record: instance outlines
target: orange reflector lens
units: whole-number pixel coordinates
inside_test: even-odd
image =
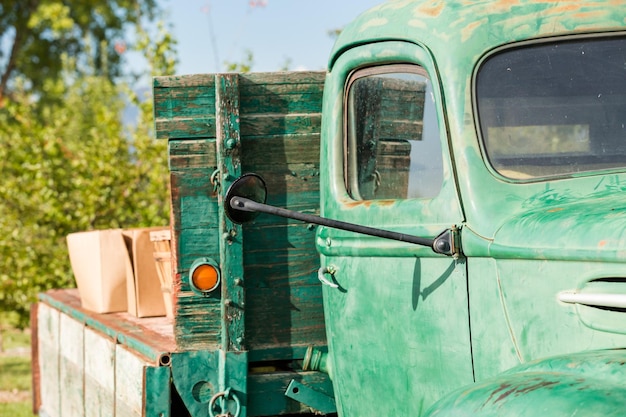
[[[202,264],[195,268],[192,275],[192,283],[198,290],[203,291],[212,291],[218,286],[220,278],[219,277],[219,273],[215,267],[211,265],[207,264]]]

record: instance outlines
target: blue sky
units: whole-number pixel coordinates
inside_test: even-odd
[[[324,69],[334,40],[327,34],[329,30],[342,28],[359,14],[383,0],[317,0],[313,1],[295,0],[161,0],[163,6],[168,12],[178,44],[179,64],[177,74],[212,73],[224,70],[223,62],[243,62],[247,50],[252,52],[254,60],[252,71],[277,71],[288,62],[291,70],[301,69],[318,70]]]

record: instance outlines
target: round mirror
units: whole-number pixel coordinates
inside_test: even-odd
[[[243,175],[233,182],[227,191],[224,204],[225,211],[228,218],[235,223],[240,224],[246,223],[254,220],[260,214],[257,212],[244,211],[231,207],[231,201],[233,197],[241,197],[249,199],[255,202],[265,204],[267,196],[267,190],[263,178],[256,174],[252,173],[248,173]]]

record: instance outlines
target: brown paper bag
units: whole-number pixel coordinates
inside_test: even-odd
[[[127,311],[127,287],[126,282],[127,272],[130,267],[130,258],[124,242],[121,228],[111,230],[91,231],[68,234],[67,242],[71,264],[81,299],[83,308],[99,313],[105,313]]]
[[[128,269],[127,278],[128,312],[138,317],[143,317],[164,316],[166,312],[161,287],[161,285],[153,255],[154,249],[150,236],[151,231],[165,229],[162,227],[148,228],[127,229],[123,230],[124,239],[129,252],[132,266]]]

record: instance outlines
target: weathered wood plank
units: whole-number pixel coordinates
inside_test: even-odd
[[[307,86],[310,91],[302,91],[273,94],[266,91],[260,91],[258,95],[247,95],[242,97],[241,104],[241,113],[243,117],[247,117],[264,114],[317,114],[321,112],[321,105],[322,93],[317,86]]]
[[[214,87],[210,84],[206,85],[188,86],[182,86],[175,88],[156,88],[153,100],[155,112],[160,116],[175,117],[181,115],[189,116],[194,115],[213,114],[215,109],[215,96]]]
[[[221,349],[227,352],[244,350],[245,314],[245,296],[243,283],[243,251],[242,240],[235,237],[242,235],[241,226],[234,223],[220,209],[219,214],[220,267],[222,272],[221,293],[222,301],[221,324]],[[237,177],[241,176],[240,148],[241,144],[239,101],[239,77],[234,75],[216,76],[216,118],[217,122],[216,139],[218,154],[218,164],[221,175],[221,192],[218,200],[221,206],[225,205],[224,198],[228,188]],[[225,363],[227,369],[232,365]],[[223,383],[231,384],[224,379]]]
[[[187,291],[181,290],[177,295],[177,302],[176,315],[181,324],[175,328],[175,335],[178,346],[182,350],[207,349],[217,349],[220,343],[221,331],[220,319],[221,311],[221,304],[219,299],[202,297],[188,290]]]
[[[160,76],[154,77],[153,82],[154,88],[174,88],[183,87],[206,86],[214,84],[214,76],[211,74],[193,74],[191,75],[186,75]]]
[[[213,84],[213,77],[207,76],[192,76],[178,78],[172,77],[155,79],[153,93],[156,133],[157,138],[211,137],[215,137],[215,121],[214,117],[215,109],[214,105],[215,99]]]
[[[186,118],[168,119],[158,118],[155,123],[156,127],[156,135],[157,139],[195,138],[211,138],[215,136],[215,129],[214,120],[210,117],[204,117],[200,118]]]
[[[245,168],[257,165],[277,165],[284,169],[287,163],[292,164],[314,163],[318,166],[320,151],[319,142],[320,138],[318,134],[312,134],[293,137],[287,137],[284,135],[272,137],[256,137],[259,139],[244,138],[242,142],[242,163]]]
[[[39,372],[41,380],[41,404],[40,413],[44,413],[50,417],[61,417],[61,387],[59,373],[60,337],[60,315],[59,311],[45,304],[40,304],[38,310],[38,329],[39,333],[38,337],[39,343]]]
[[[170,89],[165,97],[161,96],[157,96],[155,102],[155,111],[159,116],[157,120],[168,120],[173,121],[178,119],[189,120],[196,118],[200,120],[206,117],[210,118],[214,110],[213,106],[214,97],[205,89],[200,89],[188,92],[174,90]]]
[[[320,84],[320,89],[323,84],[325,77],[325,72],[319,71],[281,71],[275,72],[265,72],[240,74],[240,83],[242,87],[241,89],[244,93],[255,85],[262,85],[267,87],[287,85],[292,89],[294,85],[303,84]]]
[[[219,147],[225,160],[241,158],[241,162],[223,166],[219,176],[222,194],[241,172],[258,172],[266,178],[269,192],[268,203],[316,214],[319,206],[319,147],[320,115],[324,73],[287,73],[283,74],[255,74],[216,76],[220,83],[207,79],[169,79],[155,84],[155,95],[159,95],[157,113],[168,119],[203,118],[209,115],[190,115],[198,109],[184,109],[180,104],[187,101],[199,103],[208,96],[206,89],[218,84],[218,93],[224,80],[238,81],[238,97],[223,96],[225,105],[206,106],[217,110],[215,138],[201,139],[189,130],[175,133],[182,138],[169,141],[170,166],[172,173],[172,221],[176,254],[176,323],[175,336],[179,348],[188,349],[216,348],[220,343],[219,338],[226,336],[216,325],[220,317],[219,301],[190,292],[187,274],[191,264],[196,258],[208,256],[222,263],[223,285],[242,277],[224,261],[226,247],[229,253],[243,241],[243,279],[245,288],[251,290],[250,297],[258,298],[254,290],[258,288],[272,288],[273,295],[288,303],[304,288],[318,287],[316,275],[319,259],[314,247],[314,228],[297,222],[265,216],[259,217],[252,225],[248,225],[218,253],[222,236],[231,229],[217,229],[224,212],[209,178],[220,163],[216,153]],[[287,340],[300,341],[310,336],[310,329],[299,328],[300,324],[309,326],[295,315],[292,335],[281,334],[278,346],[263,342],[256,344],[265,351],[284,352],[293,351]],[[263,301],[255,303],[275,319],[285,316],[285,306],[278,306],[263,292]],[[323,320],[317,313],[311,314],[308,306],[303,306],[305,313],[322,324]],[[179,91],[156,91],[164,85]],[[238,103],[239,117],[231,109]],[[236,131],[237,124],[241,130],[240,137]]]
[[[200,168],[205,170],[216,169],[217,163],[215,143],[215,139],[191,139],[189,140],[171,140],[168,142],[170,162],[170,169],[174,171],[186,169]]]
[[[288,135],[293,135],[300,134],[307,135],[319,133],[321,124],[321,114],[289,114],[279,115],[269,114],[267,115],[255,115],[241,120],[241,134],[248,137],[257,136]]]
[[[166,317],[138,318],[124,312],[104,314],[94,313],[82,308],[79,295],[77,289],[65,289],[61,290],[51,290],[39,296],[40,300],[58,310],[96,330],[107,335],[118,342],[146,357],[156,364],[162,354],[177,350],[174,341],[172,321]]]
[[[326,341],[323,316],[322,293],[320,284],[311,286],[282,287],[272,288],[259,288],[249,291],[255,295],[249,298],[247,304],[248,316],[246,331],[248,346],[250,351],[282,346],[299,345],[325,345]]]
[[[148,417],[152,416],[165,417],[170,417],[171,399],[171,368],[168,366],[155,367],[147,366],[144,372],[144,381],[143,416]]]
[[[59,381],[62,388],[61,405],[61,416],[75,416],[77,417],[85,415],[84,391],[84,381],[83,377],[84,373],[84,324],[65,314],[60,314],[59,325],[60,323],[59,337],[61,341],[60,346]]]
[[[140,357],[120,345],[116,345],[115,350],[115,417],[142,417],[144,388],[143,390],[144,372],[144,368],[148,365]]]
[[[115,401],[115,341],[103,334],[89,328],[85,328],[84,334],[85,348],[84,381],[85,417],[115,416],[115,411],[114,407]]]

